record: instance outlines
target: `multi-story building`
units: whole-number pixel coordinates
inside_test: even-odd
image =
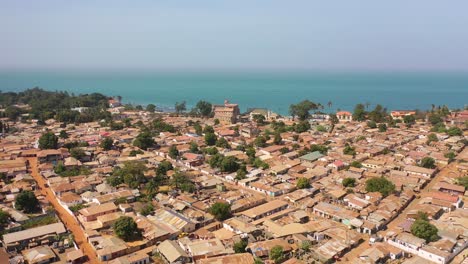
[[[237,122],[237,118],[240,113],[239,109],[238,104],[232,104],[227,100],[225,100],[224,105],[215,105],[213,106],[214,118],[219,120],[222,124],[233,124]]]

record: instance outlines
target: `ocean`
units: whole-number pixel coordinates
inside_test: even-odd
[[[400,109],[430,109],[432,104],[439,105],[446,105],[452,108],[462,108],[468,105],[468,73],[366,73],[268,72],[233,73],[221,72],[87,72],[80,71],[74,72],[42,72],[17,71],[13,72],[0,72],[0,91],[21,91],[35,86],[48,90],[62,90],[78,94],[98,92],[111,96],[122,95],[124,103],[140,104],[144,105],[152,103],[163,109],[173,108],[175,102],[186,101],[189,110],[199,100],[205,100],[215,104],[222,104],[226,99],[233,103],[238,103],[242,111],[255,107],[267,108],[283,115],[288,114],[289,105],[307,99],[325,105],[324,112],[340,110],[352,110],[357,103],[369,103],[369,110],[379,103],[389,110]],[[332,106],[328,107],[328,101],[332,101]]]

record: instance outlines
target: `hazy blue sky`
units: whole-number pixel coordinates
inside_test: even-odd
[[[390,0],[386,1],[368,0],[235,0],[231,1],[213,0],[138,0],[57,0],[0,0],[0,69],[183,69],[309,69],[332,70],[445,70],[468,71],[468,0]]]

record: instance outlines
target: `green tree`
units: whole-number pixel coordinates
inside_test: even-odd
[[[154,113],[156,110],[156,106],[153,104],[148,104],[146,107],[146,111],[151,112],[149,113]]]
[[[299,120],[303,121],[309,118],[310,116],[310,111],[318,109],[318,105],[315,103],[308,100],[304,100],[297,104],[291,104],[289,110],[289,111],[293,118],[298,117]]]
[[[373,177],[375,178],[368,179],[366,182],[366,191],[369,192],[379,192],[385,197],[394,192],[395,188],[395,185],[390,181],[383,177]]]
[[[104,137],[104,138],[100,143],[100,147],[105,150],[107,151],[108,150],[112,149],[114,140],[110,137]]]
[[[448,158],[448,162],[450,163],[451,162],[455,159],[456,155],[453,151],[451,151],[449,152],[444,154],[444,157],[447,158]]]
[[[255,122],[259,125],[261,125],[265,124],[266,119],[264,115],[260,114],[254,114],[256,115],[252,115],[254,116],[252,117]]]
[[[214,133],[214,128],[212,126],[206,125],[204,129],[203,128],[203,133]]]
[[[190,151],[191,153],[195,153],[196,154],[200,152],[198,144],[196,142],[192,141],[190,144]]]
[[[136,223],[133,219],[133,218],[126,216],[122,216],[114,223],[113,227],[113,231],[117,236],[125,241],[129,241],[133,240],[138,239],[141,237],[141,230],[139,230]]]
[[[339,119],[337,118],[336,114],[330,114],[330,120],[332,123],[333,124],[337,124],[339,123]]]
[[[362,104],[357,104],[354,109],[353,116],[353,120],[358,121],[363,121],[367,118],[366,117],[367,112],[366,114],[365,106]]]
[[[380,132],[386,132],[387,130],[387,125],[383,123],[378,125],[379,131]]]
[[[149,215],[153,213],[154,209],[153,205],[151,203],[147,203],[149,204],[144,205],[142,209],[140,210],[140,214],[144,216],[145,216]]]
[[[66,131],[65,130],[61,130],[59,136],[59,137],[63,139],[67,139],[68,137],[68,135]]]
[[[171,157],[173,159],[177,159],[179,156],[179,152],[176,146],[174,145],[172,145],[169,149],[168,153],[169,157]]]
[[[343,178],[342,185],[345,187],[355,187],[356,179],[354,178],[345,178],[344,180]]]
[[[234,172],[238,170],[240,166],[239,165],[236,158],[233,156],[226,156],[228,157],[224,157],[221,162],[219,167],[222,172]]]
[[[447,134],[450,136],[461,136],[463,135],[463,131],[460,128],[456,127],[451,127],[447,130]]]
[[[148,169],[143,161],[133,160],[135,161],[128,161],[124,162],[123,167],[115,169],[112,176],[107,178],[108,179],[108,183],[114,186],[119,185],[117,184],[123,183],[127,184],[131,188],[139,188],[140,184],[146,182],[146,178],[144,174]]]
[[[221,202],[216,202],[210,207],[209,212],[211,214],[219,221],[222,221],[227,219],[231,217],[231,208],[230,204]]]
[[[141,149],[146,150],[149,148],[153,147],[156,144],[150,132],[144,131],[146,132],[141,132],[135,139],[133,142],[133,145]]]
[[[362,164],[358,161],[354,161],[350,163],[350,166],[353,167],[358,168],[362,168]]]
[[[0,210],[0,226],[2,229],[3,231],[3,227],[5,227],[9,222],[10,217],[11,217],[9,213],[4,211],[1,208]]]
[[[214,118],[214,124],[215,126],[220,124],[220,120],[216,118],[215,120]]]
[[[346,144],[345,148],[343,150],[343,154],[348,155],[352,155],[352,156],[356,155],[356,153],[355,148],[348,144]]]
[[[206,101],[200,100],[201,101],[197,102],[195,109],[197,114],[203,117],[210,117],[212,113],[212,104]]]
[[[276,132],[274,136],[273,142],[274,144],[279,145],[282,143],[282,138],[280,134],[281,133]]]
[[[217,136],[213,133],[205,133],[204,140],[205,138],[205,144],[209,146],[214,146],[216,144],[217,140]]]
[[[196,134],[200,136],[203,134],[203,130],[200,124],[198,123],[199,122],[195,123],[193,127],[194,127],[195,131]]]
[[[79,147],[75,147],[70,150],[70,155],[74,158],[78,160],[79,160],[86,156],[86,155],[85,151],[81,148]]]
[[[323,126],[322,125],[318,125],[317,127],[316,125],[316,130],[319,132],[327,132],[327,129]]]
[[[372,129],[378,128],[377,127],[377,125],[375,121],[371,120],[370,120],[367,122],[367,126]]]
[[[51,132],[49,132],[42,134],[42,135],[39,139],[39,148],[42,149],[57,149],[58,145],[58,138],[55,134]]]
[[[180,102],[176,102],[175,105],[175,110],[177,114],[180,114],[184,112],[185,110],[186,112],[186,102],[184,101]]]
[[[463,187],[468,188],[468,176],[464,176],[462,177],[458,177],[456,180],[456,184],[458,185],[465,186]]]
[[[22,113],[21,109],[15,106],[8,106],[7,108],[6,106],[5,113],[4,111],[6,117],[13,121],[17,119]]]
[[[282,246],[278,245],[273,247],[272,247],[269,253],[269,256],[270,260],[273,260],[275,264],[280,263],[284,260],[284,250]]]
[[[298,133],[302,133],[308,131],[311,127],[309,122],[307,121],[302,121],[300,122],[294,126],[294,131]]]
[[[173,169],[173,167],[172,163],[166,160],[165,160],[161,162],[156,169],[156,175],[167,175],[167,173],[168,171]]]
[[[386,116],[387,116],[386,109],[379,104],[377,104],[373,111],[372,110],[369,114],[369,119],[377,123],[380,123],[384,121]]]
[[[428,145],[432,142],[437,142],[438,140],[438,138],[436,134],[432,133],[430,133],[429,135],[428,133],[426,144]]]
[[[241,180],[246,178],[247,171],[246,170],[245,166],[243,166],[237,170],[236,176],[236,180]]]
[[[39,202],[33,192],[29,191],[23,191],[16,196],[15,201],[15,208],[26,213],[31,213],[36,212],[39,207]]]
[[[303,177],[300,177],[297,181],[296,187],[299,189],[311,188],[310,187],[310,183],[308,179]]]
[[[231,147],[229,143],[225,138],[221,137],[217,140],[216,145],[216,147],[228,149],[232,148]]]
[[[239,242],[234,243],[233,248],[235,253],[244,253],[246,252],[246,248],[248,244],[248,242],[247,241],[242,239],[243,240],[237,241]]]
[[[424,219],[417,219],[411,226],[411,233],[415,236],[426,240],[426,242],[431,242],[436,241],[439,239],[438,234],[438,229],[428,221]]]
[[[254,141],[254,145],[260,148],[265,147],[266,147],[266,143],[267,139],[263,136],[258,136]]]
[[[433,158],[429,157],[424,157],[421,161],[419,165],[422,167],[426,168],[431,169],[435,168],[435,160]]]
[[[404,116],[403,119],[404,123],[410,125],[415,124],[415,122],[416,120],[414,115],[406,115],[408,116]]]

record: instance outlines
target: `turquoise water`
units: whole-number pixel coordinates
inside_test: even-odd
[[[226,99],[239,104],[242,110],[252,107],[264,107],[286,115],[290,104],[306,99],[325,105],[325,111],[338,109],[352,110],[355,104],[368,102],[372,106],[379,103],[390,109],[431,109],[431,104],[440,105],[445,104],[452,108],[461,108],[468,104],[468,74],[456,73],[387,73],[383,74],[371,73],[222,73],[218,72],[184,73],[173,72],[169,73],[139,73],[45,72],[0,72],[0,91],[19,91],[36,86],[49,90],[65,90],[77,94],[82,93],[99,92],[111,96],[121,95],[125,102],[144,104],[152,103],[163,108],[170,108],[178,101],[186,101],[189,108],[201,99],[220,104]],[[332,108],[328,110],[327,101],[333,102]]]

